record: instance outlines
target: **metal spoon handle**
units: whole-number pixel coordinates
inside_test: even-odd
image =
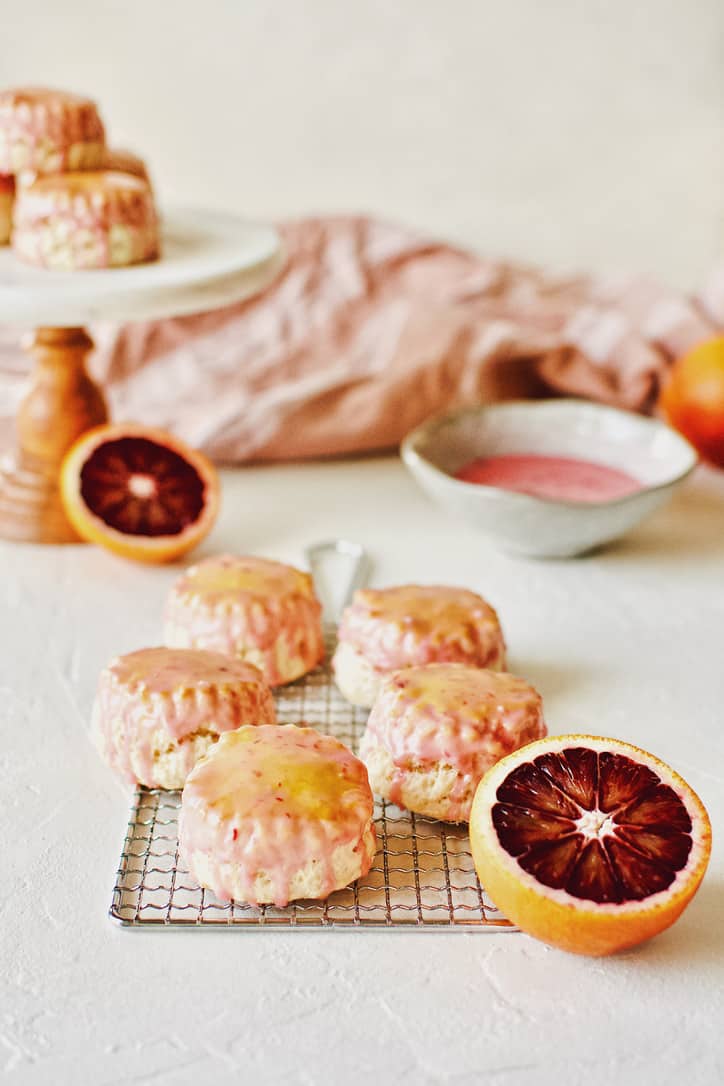
[[[359,543],[339,539],[314,543],[305,548],[305,555],[319,596],[322,602],[324,618],[326,622],[338,622],[343,609],[350,602],[355,591],[367,583],[371,569],[371,564],[368,554]],[[343,586],[342,590],[338,587],[342,581]],[[341,569],[345,570],[345,574],[341,574]]]

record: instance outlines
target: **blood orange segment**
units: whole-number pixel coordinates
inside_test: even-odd
[[[499,800],[515,795],[519,778],[528,785],[537,778],[552,782],[569,814],[569,818],[551,817],[545,806],[540,806],[536,790],[526,798],[519,787],[515,803],[495,803],[491,815],[501,844],[527,870],[534,869],[537,879],[545,884],[561,888],[576,897],[589,898],[600,903],[639,900],[670,885],[687,860],[691,849],[691,820],[680,798],[651,770],[622,755],[571,746],[554,755],[545,754],[514,770],[497,792]],[[560,866],[562,838],[571,838],[566,843],[566,868]],[[550,806],[548,794],[542,802]]]
[[[83,435],[68,453],[61,471],[61,492],[68,517],[82,538],[99,543],[126,556],[152,562],[169,561],[187,552],[210,530],[218,509],[218,478],[211,461],[165,432],[132,425],[121,424],[99,427]]]
[[[600,955],[640,941],[667,927],[681,912],[699,885],[708,861],[711,835],[708,817],[698,797],[670,768],[642,750],[617,741],[587,736],[550,737],[532,744],[498,763],[480,783],[471,814],[471,844],[481,881],[497,905],[525,931],[570,950]]]
[[[204,480],[194,466],[173,450],[143,437],[125,436],[102,444],[92,452],[81,469],[81,494],[86,505],[111,527],[126,534],[156,536],[177,534],[198,518],[203,510],[205,486]]]

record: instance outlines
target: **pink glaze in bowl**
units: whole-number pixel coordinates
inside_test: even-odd
[[[582,400],[559,399],[542,401],[516,401],[472,408],[430,420],[405,437],[401,449],[402,459],[423,489],[440,505],[477,528],[508,552],[531,557],[574,557],[623,535],[665,502],[696,466],[696,452],[680,435],[660,421]],[[611,500],[587,502],[547,498],[454,478],[459,469],[476,458],[505,455],[534,455],[572,458],[591,461],[632,474],[641,484],[635,491]]]

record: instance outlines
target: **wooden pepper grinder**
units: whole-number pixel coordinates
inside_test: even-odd
[[[28,348],[36,360],[29,392],[21,405],[17,420],[18,447],[16,453],[0,461],[0,536],[18,541],[50,543],[78,542],[78,537],[65,516],[59,496],[58,475],[64,455],[76,439],[89,428],[107,421],[108,413],[103,394],[87,373],[86,358],[94,343],[82,327],[40,327],[34,334]]]

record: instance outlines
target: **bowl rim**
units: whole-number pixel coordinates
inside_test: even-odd
[[[470,406],[430,417],[407,434],[400,444],[400,455],[408,468],[421,467],[444,480],[461,492],[476,493],[482,496],[504,496],[521,504],[531,503],[544,508],[556,507],[571,510],[596,510],[636,503],[642,496],[664,491],[684,481],[699,463],[698,453],[687,439],[663,420],[616,407],[577,397],[553,397],[546,399],[524,399],[520,398]],[[584,502],[533,495],[489,484],[474,483],[458,479],[438,467],[416,447],[419,442],[444,426],[466,417],[513,407],[524,407],[536,412],[552,407],[566,406],[594,413],[615,415],[651,428],[666,431],[676,439],[689,458],[689,465],[670,478],[660,483],[643,486],[629,494],[616,498]]]

